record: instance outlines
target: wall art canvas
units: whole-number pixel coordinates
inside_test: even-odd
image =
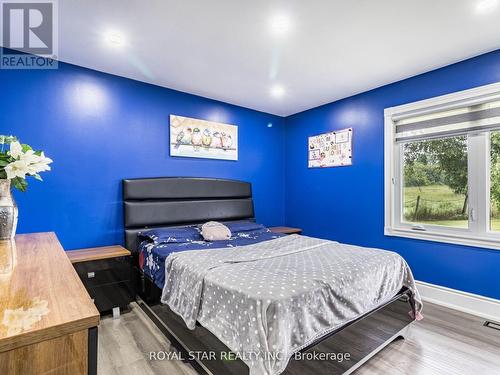
[[[352,165],[352,128],[350,128],[308,137],[308,167],[311,168],[332,167]]]
[[[233,125],[185,117],[174,115],[170,115],[170,156],[203,158],[229,160],[238,160],[238,127]]]

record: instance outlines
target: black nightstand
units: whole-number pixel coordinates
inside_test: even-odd
[[[132,262],[131,252],[120,246],[109,246],[105,247],[68,251],[67,254],[84,285],[100,313],[106,313],[112,311],[115,317],[120,315],[120,309],[126,309],[129,303],[135,300],[134,296],[132,280]]]

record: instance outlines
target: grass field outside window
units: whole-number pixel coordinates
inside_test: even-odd
[[[468,220],[460,215],[464,206],[465,195],[454,193],[447,185],[428,185],[430,186],[412,187],[404,187],[404,200],[405,204],[404,211],[404,215],[405,221],[426,224],[438,225],[459,228],[468,228]],[[500,214],[494,206],[492,207],[491,230],[496,231],[500,231]],[[415,216],[416,203],[418,196],[420,196],[420,206]],[[454,219],[441,219],[446,218],[455,217]],[[428,215],[422,215],[422,212]]]

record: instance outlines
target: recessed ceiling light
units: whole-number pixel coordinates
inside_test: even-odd
[[[106,42],[109,46],[116,47],[121,47],[126,43],[122,34],[116,31],[108,31],[104,34],[104,38]]]
[[[291,27],[291,21],[289,17],[287,15],[283,14],[278,14],[271,17],[270,24],[271,31],[274,35],[279,36],[280,36],[284,35],[288,33]]]
[[[276,98],[280,98],[284,96],[285,92],[285,90],[283,86],[278,84],[276,84],[272,86],[270,92],[272,96]]]
[[[497,7],[499,2],[498,0],[479,0],[476,5],[476,12],[482,14],[487,13],[491,11]]]

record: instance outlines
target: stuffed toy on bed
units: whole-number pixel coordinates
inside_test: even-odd
[[[211,221],[202,225],[201,229],[201,233],[205,241],[214,241],[227,240],[231,238],[231,232],[228,227],[221,223],[213,221]]]

